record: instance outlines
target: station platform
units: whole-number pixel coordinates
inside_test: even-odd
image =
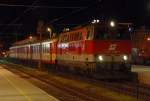
[[[59,101],[59,100],[52,96],[48,94],[39,88],[35,86],[29,82],[14,74],[1,66],[0,67],[0,101]]]
[[[140,83],[148,85],[150,85],[150,66],[134,65],[133,65],[131,70],[132,72],[136,72],[138,74],[138,78],[139,82]]]

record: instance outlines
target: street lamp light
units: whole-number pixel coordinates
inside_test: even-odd
[[[50,37],[51,39],[52,36],[52,30],[49,26],[47,29],[48,33],[49,31]]]
[[[31,41],[33,37],[30,35],[29,38]]]
[[[48,26],[47,31],[50,32],[51,32],[51,30]]]

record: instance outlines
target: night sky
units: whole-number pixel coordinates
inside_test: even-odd
[[[64,26],[68,26],[81,24],[86,23],[90,21],[95,18],[98,19],[116,18],[119,22],[132,22],[137,26],[145,25],[148,26],[150,25],[150,1],[148,0],[0,0],[0,42],[6,46],[3,46],[8,48],[9,45],[17,40],[20,40],[25,38],[31,34],[36,32],[36,28],[38,20],[43,20],[44,22],[49,23],[54,26],[58,28],[63,28]]]

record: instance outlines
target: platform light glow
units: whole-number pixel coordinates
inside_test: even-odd
[[[150,37],[149,38],[148,36],[147,41],[150,41]]]
[[[31,36],[29,36],[30,41],[33,37]]]

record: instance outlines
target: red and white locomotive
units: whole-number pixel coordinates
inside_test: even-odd
[[[62,32],[57,39],[48,40],[41,43],[41,49],[40,48],[40,42],[22,44],[13,46],[10,49],[10,57],[15,58],[21,59],[38,61],[40,58],[40,50],[42,51],[42,62],[44,63],[53,64],[57,65],[57,68],[63,68],[78,71],[84,71],[89,73],[106,71],[130,71],[131,67],[130,62],[131,64],[131,44],[129,27],[125,24],[116,24],[113,22],[111,22],[111,27],[108,23],[104,22],[105,23],[91,24],[76,28],[70,31],[66,32]]]
[[[131,67],[130,63],[131,61],[131,47],[130,32],[129,27],[125,24],[120,24],[117,26],[113,25],[109,27],[107,23],[102,23],[98,24],[93,24],[89,25],[69,31],[70,32],[61,33],[58,40],[57,55],[58,64],[62,66],[66,66],[74,69],[88,71],[88,72],[99,71],[107,70],[112,71],[130,71]],[[110,22],[114,24],[116,23],[112,22]],[[112,27],[117,27],[115,28]]]

